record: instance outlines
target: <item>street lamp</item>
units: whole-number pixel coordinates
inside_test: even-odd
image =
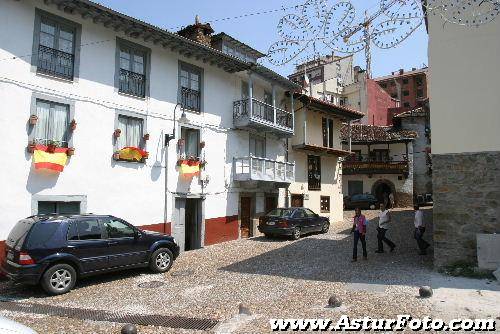
[[[175,138],[176,134],[176,114],[177,108],[179,105],[182,109],[182,105],[181,103],[177,103],[174,108],[174,124],[172,134],[165,134],[165,146],[168,146],[170,141]],[[184,110],[182,110],[182,113],[180,119],[179,118],[179,123],[187,123],[188,121],[186,114]]]

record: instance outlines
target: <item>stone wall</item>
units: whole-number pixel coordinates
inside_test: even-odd
[[[434,222],[435,264],[436,268],[461,260],[477,264],[476,239],[476,233],[500,233],[500,152],[480,152],[475,153],[445,154],[433,155],[433,170],[434,204],[433,218]]]

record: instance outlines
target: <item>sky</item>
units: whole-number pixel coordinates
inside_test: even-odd
[[[303,4],[306,0],[255,0],[251,1],[235,0],[185,0],[181,1],[163,0],[97,0],[103,5],[128,15],[168,30],[175,32],[183,26],[194,23],[195,16],[199,15],[201,22],[210,22],[215,33],[224,32],[262,52],[267,53],[271,45],[281,39],[277,31],[278,22],[285,14],[296,13],[294,9],[283,10],[280,8]],[[408,39],[394,48],[383,50],[372,45],[372,76],[377,77],[386,75],[401,68],[408,70],[414,67],[420,68],[428,64],[427,51],[427,34],[425,30],[425,25],[421,25]],[[370,14],[377,11],[380,0],[350,0],[356,9],[356,17],[362,17],[366,9]],[[262,64],[285,76],[292,74],[294,67],[293,61],[283,66],[274,66],[264,59]],[[354,64],[365,68],[364,51],[355,54]],[[255,14],[240,18],[234,17],[266,11],[274,11],[270,13],[257,15]]]

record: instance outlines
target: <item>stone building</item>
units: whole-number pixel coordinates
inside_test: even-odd
[[[405,207],[413,204],[413,142],[418,136],[416,132],[407,130],[399,130],[392,127],[357,124],[352,124],[350,130],[348,125],[344,125],[341,130],[342,141],[344,150],[349,150],[350,142],[352,154],[346,158],[342,165],[342,174],[343,194],[349,196],[368,193],[372,194],[382,203],[388,203],[389,193],[394,195],[396,206]]]
[[[468,27],[452,24],[444,24],[440,15],[428,15],[429,55],[429,95],[432,111],[430,119],[432,126],[432,153],[434,214],[434,247],[435,265],[439,267],[459,261],[464,261],[473,264],[477,264],[477,235],[488,234],[499,245],[500,223],[500,96],[498,89],[500,44],[497,39],[500,34],[500,19],[497,18],[478,27]],[[494,254],[498,262],[499,253]]]

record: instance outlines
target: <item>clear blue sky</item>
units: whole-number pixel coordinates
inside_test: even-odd
[[[186,0],[182,1],[164,0],[100,0],[98,2],[108,7],[171,31],[177,31],[182,26],[193,23],[196,13],[200,16],[202,22],[245,14],[270,10],[301,4],[306,1],[280,0],[255,0],[251,1],[235,0]],[[285,14],[293,12],[293,10],[286,10],[267,14],[250,16],[243,18],[215,22],[211,23],[216,33],[223,31],[262,52],[267,53],[270,45],[279,39],[276,27],[281,17]],[[427,64],[427,35],[423,24],[414,34],[397,47],[387,50],[382,50],[372,45],[372,68],[373,76],[379,76],[386,75],[400,68],[409,69]],[[377,3],[381,0],[352,0],[358,17],[367,9],[370,14],[377,10]],[[274,67],[266,61],[263,64],[284,75],[290,74],[293,69],[293,64],[286,66]],[[356,55],[354,64],[364,67],[364,51]]]

